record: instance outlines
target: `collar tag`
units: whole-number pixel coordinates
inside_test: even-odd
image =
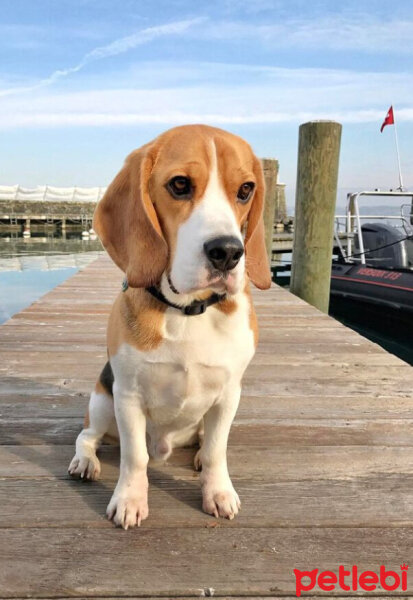
[[[207,302],[203,301],[200,302],[195,304],[195,303],[185,306],[182,309],[183,313],[188,316],[194,316],[199,315],[205,313],[208,306]]]
[[[125,277],[122,282],[122,292],[126,292],[129,287],[128,281],[126,277]]]

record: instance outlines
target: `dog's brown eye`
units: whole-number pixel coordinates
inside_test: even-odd
[[[186,177],[182,176],[174,176],[168,183],[166,187],[174,198],[179,199],[190,199],[192,196],[193,188],[190,179]]]
[[[239,202],[242,203],[247,203],[249,200],[255,187],[253,182],[245,182],[245,183],[241,185],[238,191],[237,196]]]

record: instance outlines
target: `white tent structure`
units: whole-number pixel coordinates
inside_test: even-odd
[[[70,187],[38,186],[34,188],[26,188],[17,184],[12,186],[0,186],[0,200],[40,201],[63,202],[86,202],[97,203],[102,197],[106,191],[106,187],[93,187],[89,188],[76,186]]]

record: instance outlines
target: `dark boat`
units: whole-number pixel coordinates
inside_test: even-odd
[[[349,234],[346,248],[336,239],[339,253],[332,265],[330,303],[330,313],[409,362],[413,363],[413,215],[412,207],[413,192],[381,192],[375,191],[350,195],[346,218],[346,227]],[[402,196],[410,199],[408,216],[403,214],[403,207],[399,216],[378,215],[373,217],[360,215],[358,201],[360,196]],[[362,220],[376,219],[361,225]]]

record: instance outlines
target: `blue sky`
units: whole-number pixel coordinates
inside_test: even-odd
[[[190,122],[204,122],[226,128],[248,139],[259,156],[276,157],[280,162],[280,179],[287,184],[289,203],[293,204],[299,124],[312,119],[334,119],[343,123],[339,186],[340,193],[361,187],[389,187],[398,185],[392,126],[378,132],[390,103],[395,106],[405,184],[413,187],[413,1],[366,1],[236,0],[204,1],[170,0],[35,0],[3,0],[0,27],[0,184],[107,185],[119,168],[127,153],[173,125]]]

